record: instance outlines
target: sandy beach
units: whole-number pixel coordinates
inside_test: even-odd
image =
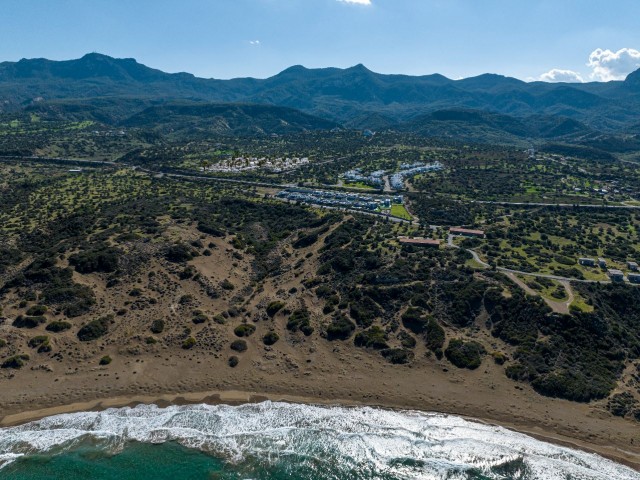
[[[31,380],[20,377],[21,388],[7,388],[0,392],[0,426],[5,427],[26,423],[44,417],[58,414],[146,404],[155,404],[161,406],[202,403],[215,404],[237,404],[269,400],[299,403],[351,406],[367,405],[395,409],[409,409],[452,414],[489,424],[499,425],[534,437],[541,440],[595,453],[640,471],[639,433],[637,424],[609,415],[601,406],[582,404],[542,397],[527,387],[518,385],[506,379],[498,386],[494,382],[496,377],[483,372],[447,372],[432,359],[425,359],[412,368],[406,367],[398,376],[398,367],[385,364],[372,355],[357,355],[361,367],[347,375],[336,366],[308,366],[300,372],[265,372],[246,362],[244,368],[219,370],[214,381],[206,381],[212,372],[201,363],[191,368],[184,364],[168,371],[154,366],[141,359],[119,368],[131,367],[128,375],[121,374],[113,384],[97,369],[65,376],[54,382],[37,381],[44,376],[44,372],[30,371]],[[337,370],[333,378],[317,375],[317,370],[326,371],[331,368]],[[341,358],[322,355],[324,363]],[[374,369],[376,373],[374,379],[369,375]],[[486,371],[496,367],[487,364]],[[205,388],[208,382],[215,388]]]

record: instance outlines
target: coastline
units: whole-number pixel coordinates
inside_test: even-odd
[[[570,437],[545,430],[539,426],[522,424],[475,416],[470,416],[462,412],[442,411],[378,402],[358,401],[351,399],[332,399],[286,394],[255,392],[236,390],[211,390],[213,391],[173,393],[154,395],[126,395],[73,403],[25,411],[0,417],[0,428],[6,428],[20,425],[39,420],[50,416],[88,411],[101,411],[111,408],[132,407],[141,404],[154,404],[164,408],[173,405],[207,404],[212,405],[237,405],[267,401],[349,407],[364,406],[397,410],[409,410],[457,416],[467,420],[493,426],[499,426],[531,437],[541,441],[598,455],[640,472],[640,455],[613,446],[607,447],[589,442],[583,439]]]

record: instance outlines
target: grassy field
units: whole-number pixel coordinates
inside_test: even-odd
[[[408,220],[412,220],[411,216],[404,205],[400,205],[398,204],[396,205],[392,205],[391,207],[390,214],[395,217],[402,218]]]

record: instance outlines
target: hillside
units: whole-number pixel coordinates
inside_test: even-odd
[[[281,134],[292,133],[309,130],[331,129],[339,125],[333,122],[309,115],[290,108],[263,105],[199,104],[171,104],[173,105],[152,106],[126,120],[122,124],[127,127],[139,127],[162,133],[171,133],[183,137],[191,137],[209,134]]]

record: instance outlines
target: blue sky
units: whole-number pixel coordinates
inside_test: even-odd
[[[640,66],[640,0],[219,0],[2,0],[2,27],[0,31],[0,60],[40,57],[55,59],[77,58],[92,51],[119,57],[132,57],[150,66],[171,72],[186,71],[205,77],[226,78],[242,76],[268,77],[294,64],[316,67],[332,66],[345,67],[362,63],[376,72],[418,74],[441,73],[451,78],[467,77],[487,72],[503,74],[523,79],[564,80],[606,80],[620,78]]]

